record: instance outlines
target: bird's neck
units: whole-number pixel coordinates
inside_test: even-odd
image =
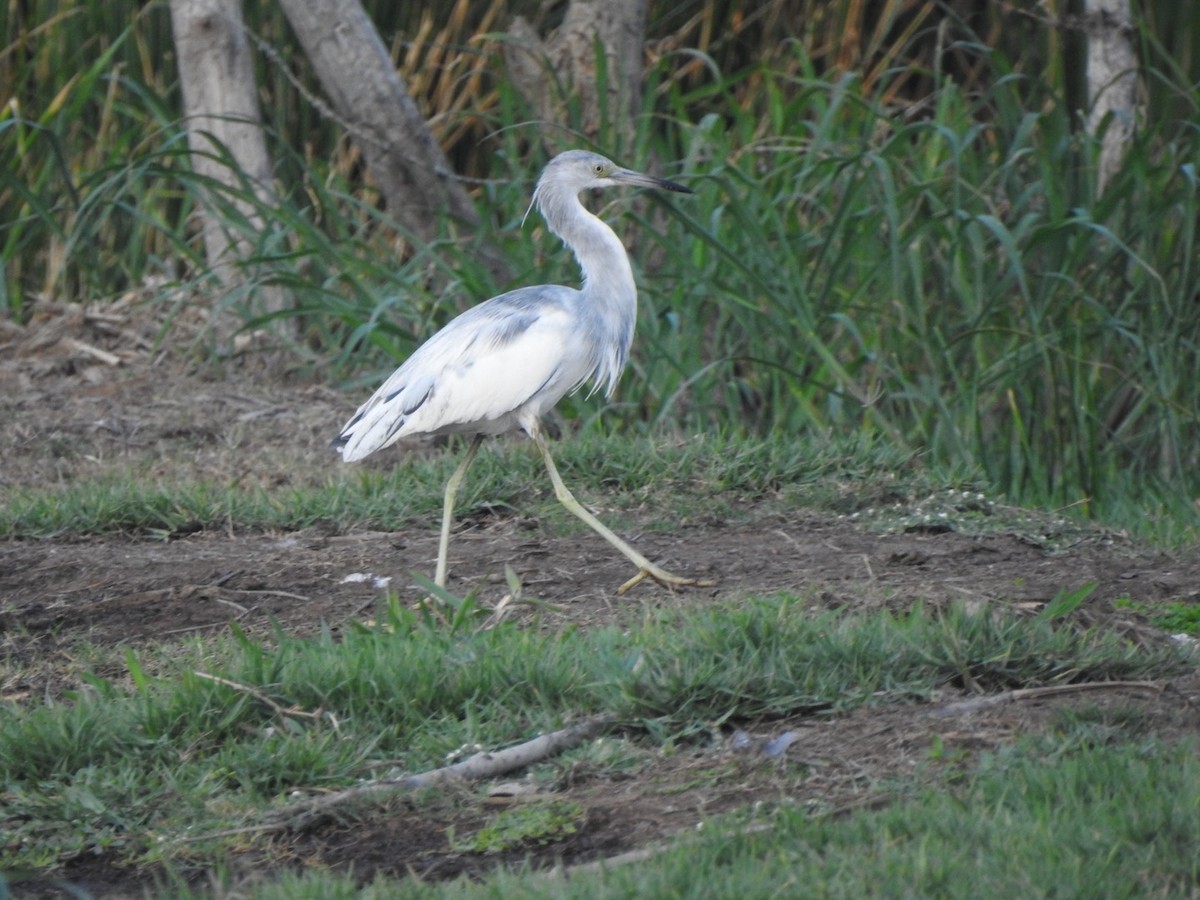
[[[576,197],[567,201],[576,208],[544,210],[549,227],[573,252],[581,268],[584,290],[591,304],[609,311],[619,310],[633,314],[636,310],[636,285],[626,251],[614,231],[599,218],[586,210]]]
[[[636,285],[626,251],[613,230],[599,218],[587,211],[576,197],[571,197],[559,205],[543,206],[542,211],[550,228],[574,253],[582,271],[583,278],[579,314],[588,324],[588,329],[595,339],[593,381],[596,387],[611,395],[626,363],[632,341],[637,309]]]

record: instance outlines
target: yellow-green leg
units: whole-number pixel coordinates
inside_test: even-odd
[[[480,433],[473,437],[462,460],[449,479],[445,488],[439,550],[435,575],[435,585],[444,588],[447,574],[448,548],[456,495],[468,469],[475,457],[484,438]]]
[[[539,429],[530,430],[530,436],[539,448],[558,500],[572,513],[586,523],[639,568],[638,573],[618,588],[618,595],[623,594],[648,577],[667,587],[684,586],[711,587],[715,582],[682,577],[667,572],[644,557],[602,523],[576,499],[562,481],[547,444]]]

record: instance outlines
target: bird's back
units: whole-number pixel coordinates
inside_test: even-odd
[[[457,433],[498,434],[529,423],[549,410],[560,398],[593,375],[598,365],[596,342],[588,339],[587,328],[580,328],[580,292],[563,286],[546,285],[523,288],[498,296],[461,314],[416,350],[355,413],[334,443],[346,461],[358,460],[406,435]]]

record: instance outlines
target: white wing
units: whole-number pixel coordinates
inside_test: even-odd
[[[346,461],[358,460],[406,435],[446,433],[502,433],[541,415],[594,372],[597,362],[586,335],[580,333],[577,311],[578,291],[560,286],[540,286],[521,289],[498,296],[458,316],[414,352],[359,409],[334,442]]]

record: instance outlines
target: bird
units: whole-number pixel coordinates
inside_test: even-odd
[[[355,462],[407,436],[459,434],[471,437],[466,452],[445,485],[435,585],[446,588],[449,541],[456,495],[485,437],[520,429],[537,445],[558,500],[636,566],[638,572],[617,589],[620,595],[647,578],[666,586],[712,586],[711,582],[673,575],[643,556],[601,522],[572,495],[559,474],[542,429],[542,419],[563,397],[586,384],[611,396],[626,365],[635,329],[637,290],[629,258],[615,231],[583,206],[579,195],[590,190],[626,185],[689,194],[693,191],[672,181],[623,168],[596,152],[570,149],[551,158],[538,179],[532,201],[552,231],[573,252],[583,275],[580,289],[559,285],[526,286],[498,295],[462,312],[417,348],[351,417],[332,444],[345,462]]]

